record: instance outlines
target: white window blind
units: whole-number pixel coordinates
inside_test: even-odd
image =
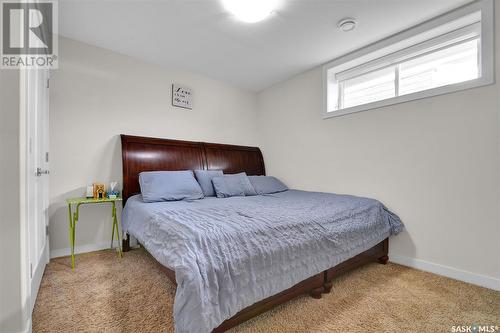
[[[399,95],[403,95],[433,88],[476,79],[479,77],[479,39],[477,38],[413,59],[399,64]]]
[[[343,72],[337,73],[335,77],[338,83],[339,91],[337,110],[365,104],[438,87],[475,79],[479,77],[479,53],[480,23],[476,23],[419,44]]]
[[[364,74],[348,79],[339,82],[339,100],[340,108],[345,108],[368,103],[397,96],[396,95],[395,72],[394,67],[389,67]]]

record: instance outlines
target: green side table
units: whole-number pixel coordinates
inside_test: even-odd
[[[118,223],[116,211],[116,202],[121,202],[123,198],[117,197],[119,198],[111,199],[107,198],[103,199],[85,198],[79,198],[67,199],[69,216],[69,237],[71,249],[71,258],[72,268],[74,271],[75,265],[75,258],[74,254],[75,240],[75,233],[76,225],[78,221],[79,217],[79,210],[80,206],[86,204],[112,203],[112,218],[113,220],[112,229],[111,248],[113,248],[113,242],[116,233],[116,238],[118,241],[118,253],[119,257],[123,257],[121,246],[121,240]],[[75,206],[75,210],[76,211],[72,212],[72,206]]]

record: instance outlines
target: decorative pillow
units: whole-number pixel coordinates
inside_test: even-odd
[[[165,171],[143,172],[139,173],[139,180],[143,202],[174,201],[187,199],[189,200],[200,199],[204,197],[200,186],[194,177],[193,172],[189,170],[185,171]]]
[[[285,184],[278,179],[274,177],[270,176],[248,176],[249,179],[253,187],[258,194],[268,194],[286,191],[289,188]]]
[[[215,192],[214,187],[212,183],[212,178],[216,177],[217,176],[222,176],[223,174],[222,170],[194,170],[194,173],[197,180],[202,190],[205,197],[213,197],[216,195]]]
[[[235,196],[246,196],[257,195],[247,176],[245,172],[237,174],[229,175],[225,175],[212,178],[212,182],[217,196],[219,198],[225,198]]]

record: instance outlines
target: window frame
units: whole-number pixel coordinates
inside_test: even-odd
[[[375,109],[382,107],[440,95],[479,87],[495,83],[494,52],[494,5],[493,0],[480,0],[454,10],[387,38],[334,60],[324,65],[322,78],[323,82],[323,115],[324,119]],[[459,29],[463,29],[462,25],[456,29],[450,28],[446,31],[439,33],[439,29],[447,25],[453,25],[455,21],[458,21],[479,12],[481,18],[480,25],[481,29],[480,34],[480,62],[479,71],[481,76],[476,79],[429,89],[378,101],[333,111],[329,111],[329,80],[330,76],[355,70],[384,59],[389,59],[400,53],[404,53],[406,49],[412,49],[419,44],[432,43],[431,40],[436,40]],[[433,31],[433,35],[429,36],[427,34]]]

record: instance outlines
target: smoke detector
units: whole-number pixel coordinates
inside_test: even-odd
[[[357,25],[357,23],[356,19],[352,18],[344,18],[338,22],[337,27],[340,31],[347,32],[351,31],[355,29]]]

